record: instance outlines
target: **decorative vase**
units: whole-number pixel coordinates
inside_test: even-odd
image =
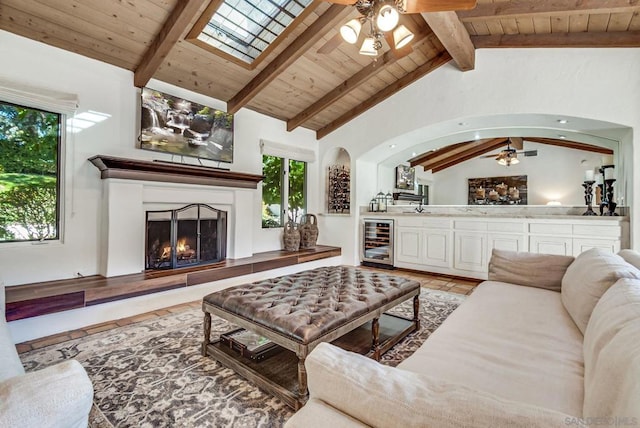
[[[284,249],[286,251],[298,251],[300,247],[301,236],[300,233],[299,228],[297,223],[290,221],[285,224],[283,237]]]
[[[317,219],[315,215],[311,214],[306,214],[301,217],[299,228],[300,234],[300,247],[305,249],[310,248],[314,248],[316,245],[319,233],[317,223]]]

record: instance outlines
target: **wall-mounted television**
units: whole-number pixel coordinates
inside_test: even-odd
[[[177,97],[149,88],[142,88],[140,148],[180,156],[187,156],[229,163],[233,162],[233,115],[217,109]]]

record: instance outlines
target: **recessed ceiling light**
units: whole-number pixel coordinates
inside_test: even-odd
[[[464,126],[468,123],[464,122],[459,122],[458,125],[460,126]]]
[[[393,148],[392,149],[396,147],[396,145],[395,144],[391,144],[390,143],[389,148]]]
[[[568,120],[564,119],[558,119],[557,122],[561,124],[565,124],[568,123]]]
[[[410,156],[414,157],[418,154],[416,152],[412,152],[412,155]]]
[[[557,136],[561,139],[565,139],[568,138],[564,135],[560,134]]]

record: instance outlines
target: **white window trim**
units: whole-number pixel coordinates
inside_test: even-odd
[[[261,154],[273,156],[311,163],[316,162],[316,155],[315,151],[301,147],[283,144],[262,139],[261,138],[260,143]]]

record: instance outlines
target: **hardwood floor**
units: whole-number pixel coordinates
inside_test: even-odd
[[[83,328],[25,342],[16,345],[19,353],[27,352],[32,350],[97,333],[154,318],[161,317],[170,313],[180,312],[192,308],[200,308],[203,303],[200,300],[178,305],[121,319],[93,325]],[[454,278],[433,274],[402,270],[385,270],[373,268],[365,268],[379,271],[383,273],[411,278],[420,281],[422,287],[436,290],[440,290],[459,294],[468,295],[472,293],[476,285],[482,281],[477,280],[458,278]]]

